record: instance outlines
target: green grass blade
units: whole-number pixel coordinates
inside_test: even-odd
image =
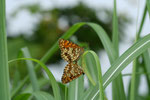
[[[136,35],[136,38],[139,38],[143,27],[146,16],[147,10],[146,3],[145,5],[144,11],[142,17],[142,18],[139,29]]]
[[[103,90],[103,85],[102,85],[102,73],[101,73],[101,66],[100,65],[99,59],[95,52],[92,51],[86,51],[86,52],[85,51],[82,57],[83,59],[82,59],[82,63],[84,61],[84,59],[87,54],[90,53],[93,56],[93,58],[91,57],[91,59],[94,59],[95,63],[97,64],[95,66],[92,66],[92,68],[94,69],[94,67],[96,67],[97,70],[97,73],[98,73],[98,79],[96,81],[98,81],[99,86],[98,86],[100,91],[99,93],[99,98],[100,100],[104,100],[104,90]],[[81,100],[83,99],[83,96],[86,96],[87,94],[84,94],[82,95]],[[87,99],[92,99],[92,98],[87,98]],[[84,100],[85,100],[86,97],[84,97]],[[92,92],[88,92],[88,94]],[[91,67],[91,66],[90,67]],[[84,69],[85,70],[85,69]],[[86,74],[87,74],[87,73]],[[87,75],[88,76],[88,75]],[[91,87],[92,87],[92,86]]]
[[[37,91],[33,93],[33,95],[36,99],[37,100],[54,100],[53,96],[49,94],[46,92],[41,91]]]
[[[118,27],[117,13],[116,4],[116,0],[114,0],[114,4],[113,17],[113,26],[112,39],[113,44],[118,55],[119,51],[119,46],[118,48],[119,44],[118,42],[119,40]]]
[[[32,96],[31,95],[30,93],[23,93],[25,94],[20,94],[13,99],[14,100],[30,100],[28,99]]]
[[[145,36],[139,40],[133,45],[124,53],[117,59],[107,71],[104,75],[102,79],[103,79],[103,85],[105,89],[106,87],[112,80],[116,78],[123,69],[137,57],[147,49],[150,47],[150,34]],[[95,88],[97,91],[98,92],[92,94],[95,94],[91,96],[93,97],[96,97],[99,92],[100,91],[96,88],[95,87],[94,90],[95,92]]]
[[[61,37],[59,38],[62,38],[67,39],[71,36],[81,27],[85,25],[88,25],[89,26],[94,30],[101,40],[108,54],[108,56],[110,60],[110,62],[113,62],[116,56],[116,54],[113,46],[112,45],[112,44],[108,36],[101,26],[97,25],[99,24],[89,23],[78,23],[74,25]],[[50,58],[51,58],[54,53],[58,50],[58,42],[56,42],[45,55],[40,61],[44,63]],[[19,90],[21,86],[21,85],[24,86],[21,84],[25,84],[26,81],[27,83],[28,77],[29,79],[28,75],[24,78],[27,79],[23,82],[25,83],[20,83],[20,86],[19,84],[17,91],[13,94],[15,95]],[[39,65],[36,65],[36,70],[40,69],[39,68]]]
[[[24,84],[28,79],[28,77],[27,77],[21,81],[20,80],[20,84],[11,92],[11,98],[13,98],[21,89],[24,85]]]
[[[147,51],[143,53],[144,65],[145,65],[144,68],[146,73],[150,73],[150,66],[149,68],[150,64],[150,50],[148,49]],[[150,75],[148,74],[146,74],[146,76],[148,83],[148,87],[149,89],[148,88],[150,94]]]
[[[99,96],[99,100],[104,100],[104,92],[102,82],[102,77],[101,68],[99,60],[99,58],[96,54],[96,53],[92,51],[88,51],[94,56],[95,62],[96,60],[96,65],[98,73],[98,77],[99,81],[98,80],[99,86],[99,92],[100,90],[99,94],[100,98]]]
[[[20,80],[20,75],[18,70],[16,68],[15,74],[14,72],[14,77],[11,90],[12,91],[16,88]]]
[[[123,84],[122,75],[123,74],[119,74],[117,78],[112,82],[112,92],[113,100],[126,100],[124,88]],[[116,0],[114,0],[114,4],[113,17],[113,30],[112,34],[113,32],[112,36],[113,34],[112,39],[113,45],[114,45],[117,56],[115,57],[119,57],[119,41],[118,26],[117,13],[116,4]]]
[[[112,85],[113,99],[114,100],[126,100],[126,98],[123,84],[122,75],[123,74],[119,74],[116,79],[113,80]]]
[[[137,57],[147,49],[149,48],[150,44],[150,34],[148,35],[147,35],[139,40],[133,45],[124,53],[112,64],[112,68],[111,66],[110,69],[105,73],[103,79],[104,77],[104,86],[107,86],[109,82],[110,81],[115,78],[112,78],[112,76],[118,75],[126,66],[127,65],[132,62],[132,60],[136,58]]]
[[[34,66],[32,62],[33,61],[26,60],[27,67],[30,79],[33,89],[33,91],[38,91],[39,89],[38,82],[37,81],[37,77],[34,70]],[[27,47],[22,48],[21,50],[23,54],[24,58],[31,58],[31,56]]]
[[[138,58],[136,58],[133,62],[132,74],[131,78],[130,93],[130,100],[136,100],[138,95],[138,88],[140,78],[139,80],[140,77],[137,75],[136,74],[139,69],[139,64],[137,64],[138,62]],[[140,37],[140,35],[142,30],[146,15],[147,9],[145,4],[145,7],[143,15],[139,29],[139,30],[136,34],[135,43]]]
[[[92,54],[91,53],[87,53],[87,54],[82,56],[82,67],[83,67],[85,72],[88,77],[89,81],[89,86],[92,85],[96,85],[96,83],[98,80],[98,75],[96,66],[95,59],[94,59]],[[91,67],[92,66],[94,67]]]
[[[110,63],[114,63],[113,62],[117,57],[117,53],[116,53],[114,48],[108,36],[105,31],[100,25],[93,23],[87,23],[87,25],[89,25],[96,33],[100,39],[106,51],[109,58]]]
[[[86,95],[84,95],[86,96],[81,98],[87,98],[83,100],[97,100],[97,99],[99,95],[99,93],[100,92],[97,93],[97,90],[99,91],[99,86],[98,82],[95,87],[94,85],[94,88],[92,88],[92,93],[91,91],[89,95],[89,93]],[[96,95],[97,96],[94,96],[95,94],[96,92],[97,94]]]
[[[83,94],[84,90],[84,77],[82,74],[80,77],[76,79],[69,83],[68,92],[68,100],[79,100],[79,96],[80,98],[82,94]],[[78,64],[81,65],[81,61],[80,59]]]
[[[79,100],[79,98],[82,94],[84,89],[84,86],[83,75],[78,78],[69,83],[68,92],[68,100]]]
[[[78,23],[74,25],[60,38],[62,38],[67,39],[68,38],[72,35],[81,27],[85,25],[87,25],[91,27],[96,33],[99,37],[102,42],[107,53],[111,63],[114,61],[117,55],[111,42],[108,36],[101,26],[97,25],[99,24],[89,23]],[[44,63],[48,60],[48,58],[52,57],[52,56],[58,49],[58,42],[56,42],[52,47],[45,55],[40,61]],[[20,84],[26,84],[24,83],[28,80],[28,76],[24,78],[26,78],[26,81],[23,81],[25,82]],[[36,68],[37,71],[39,69],[39,65],[37,65]],[[17,92],[13,94],[15,94],[19,91],[15,91]],[[22,86],[17,86],[20,87]]]
[[[10,63],[18,60],[30,60],[35,62],[39,64],[39,66],[40,64],[43,69],[44,69],[50,80],[50,82],[52,86],[55,100],[61,100],[60,92],[59,87],[53,75],[50,71],[46,66],[46,65],[41,62],[38,60],[30,58],[17,58],[19,59],[15,59],[8,62]]]
[[[6,21],[5,16],[5,0],[0,0],[0,96],[1,100],[10,100],[10,95],[9,80],[9,74],[8,61],[8,57],[7,46],[7,42],[6,29],[5,31],[6,27],[5,29],[6,26],[5,19]]]
[[[92,95],[92,93],[95,93],[97,90],[95,92],[93,91],[95,88],[94,86],[90,86],[83,94],[79,99],[80,100],[87,100],[91,99],[87,97],[91,97],[88,95]],[[100,85],[94,85],[98,87],[97,88],[100,88],[98,86]],[[93,95],[94,95],[95,94],[93,94]]]
[[[82,94],[83,94],[84,90],[84,76],[83,75],[79,77],[78,80],[78,100],[79,100],[79,96],[80,98]]]
[[[65,99],[63,100],[68,100],[68,97],[67,99],[68,95],[68,89],[66,85],[65,88]]]
[[[77,98],[78,94],[77,92],[79,91],[77,90],[78,88],[79,83],[78,85],[78,79],[75,80],[73,80],[73,81],[69,83],[68,92],[68,100],[72,100],[70,99],[75,100],[77,100],[78,96]]]
[[[136,62],[137,64],[137,58],[133,61],[133,65],[132,72],[131,81],[130,94],[130,100],[135,100],[136,97],[135,96],[136,89],[135,87],[136,81],[136,77],[137,79],[136,75],[137,67],[136,69],[137,65]]]
[[[147,9],[149,14],[150,17],[150,0],[146,0]]]
[[[41,77],[41,78],[37,80],[38,82],[39,88],[43,88],[45,85],[50,84],[50,83],[49,79]],[[24,90],[20,92],[23,93],[33,93],[32,84],[28,84],[30,85],[27,85],[25,89],[22,89]],[[36,91],[35,90],[35,92],[36,92]]]
[[[56,42],[47,52],[40,60],[40,61],[44,63],[47,62],[48,59],[52,57],[53,54],[54,56],[54,54],[58,49],[58,43],[56,40]],[[85,23],[79,23],[74,25],[61,37],[59,38],[62,38],[67,39],[75,33],[81,26],[85,25]],[[18,87],[13,91],[12,96],[13,96],[18,93],[18,92],[24,85],[28,80],[29,78],[29,76],[27,75],[24,80],[24,81],[21,82],[19,86],[18,84]],[[35,68],[36,71],[39,70],[40,66],[38,63]]]
[[[84,71],[92,85],[95,86],[96,84],[96,83],[92,77],[89,71],[88,70],[87,66],[84,59],[83,60],[84,57],[82,55],[82,66],[84,70]]]

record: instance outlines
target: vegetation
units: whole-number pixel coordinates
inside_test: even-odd
[[[150,79],[149,75],[150,71],[149,65],[150,66],[149,60],[150,60],[149,52],[150,42],[150,34],[143,37],[140,36],[143,25],[147,11],[150,16],[150,0],[147,0],[139,30],[136,34],[135,43],[120,56],[119,55],[119,33],[124,31],[120,30],[119,22],[117,14],[116,4],[116,0],[114,0],[114,6],[112,22],[112,30],[106,29],[101,21],[97,20],[96,16],[94,16],[93,20],[82,20],[85,22],[80,22],[73,21],[71,12],[67,17],[67,13],[66,16],[70,21],[69,27],[65,30],[60,30],[57,26],[53,27],[51,25],[56,24],[57,20],[53,19],[57,17],[58,12],[62,12],[59,17],[65,13],[71,11],[67,10],[57,11],[61,9],[54,9],[50,12],[55,16],[51,17],[53,18],[52,23],[51,20],[46,21],[46,23],[42,19],[42,23],[34,30],[37,35],[33,34],[32,39],[25,42],[23,40],[23,46],[29,46],[29,47],[17,48],[18,55],[14,58],[8,57],[12,60],[8,60],[7,44],[8,48],[10,43],[6,44],[11,40],[16,41],[10,37],[6,38],[5,11],[5,0],[0,0],[0,65],[0,96],[2,100],[11,100],[9,99],[18,100],[107,100],[107,97],[104,92],[106,87],[112,82],[112,88],[113,100],[149,100],[150,96]],[[85,47],[85,51],[78,63],[84,68],[85,74],[88,78],[88,82],[89,86],[87,87],[84,86],[84,75],[66,85],[56,81],[55,77],[48,68],[45,64],[52,58],[58,54],[58,41],[53,40],[49,43],[48,41],[52,39],[51,36],[58,40],[58,38],[68,39],[75,34],[78,37],[81,42],[81,45]],[[101,67],[100,63],[99,58],[94,50],[98,50],[98,44],[96,44],[94,48],[86,43],[88,42],[84,40],[85,34],[89,29],[93,29],[86,34],[90,34],[87,39],[91,37],[95,39],[94,43],[101,42],[104,48],[107,53],[111,66],[102,77],[101,71]],[[128,90],[128,94],[126,96],[124,89],[124,84],[122,78],[125,76],[120,73],[126,66],[132,62],[133,60],[133,69],[131,75],[131,82]],[[148,93],[144,95],[139,94],[138,91],[141,73],[145,75],[147,82],[148,89]],[[43,45],[37,45],[36,49],[42,50],[40,49],[45,46],[44,51],[48,51],[46,53],[44,52],[37,56],[32,57],[32,53],[35,46],[34,45],[40,43]],[[38,12],[40,8],[38,6],[34,6],[35,10],[32,6],[28,7],[33,13]],[[41,68],[47,73],[48,79],[42,76],[40,70]],[[59,33],[65,31],[64,35],[56,34],[48,34],[50,31],[54,33],[54,30]],[[37,43],[32,43],[32,49],[29,41],[37,41]],[[52,45],[49,50],[47,46],[42,44],[48,44]],[[43,25],[44,29],[47,23],[49,26],[43,31]],[[44,15],[44,10],[39,12]],[[81,3],[78,8],[82,9]],[[9,49],[8,51],[12,53],[13,50]],[[27,69],[27,74],[23,72]],[[79,10],[74,8],[77,13]],[[40,60],[34,59],[35,58],[40,58]],[[91,13],[95,14],[91,9]],[[29,51],[31,47],[32,52]],[[10,71],[10,78],[9,75],[9,69]],[[9,84],[11,84],[11,89],[9,85]],[[27,7],[22,7],[23,9]],[[112,36],[109,34],[112,33]],[[78,18],[82,18],[78,16]],[[53,28],[55,30],[50,29]]]

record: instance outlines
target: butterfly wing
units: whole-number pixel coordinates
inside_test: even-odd
[[[61,57],[68,62],[70,62],[77,61],[82,53],[84,52],[84,49],[82,48],[76,44],[74,44],[74,43],[67,40],[61,39],[59,39],[59,46],[61,50]]]
[[[77,78],[81,75],[84,74],[84,73],[81,67],[79,66],[75,63],[76,64],[72,63],[68,63],[70,64],[67,64],[64,70],[64,72],[61,80],[63,84],[64,83],[65,84],[72,81],[73,80]]]

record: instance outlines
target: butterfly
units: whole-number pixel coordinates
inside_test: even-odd
[[[83,54],[84,50],[83,48],[74,43],[67,40],[61,39],[59,39],[59,45],[61,52],[61,56],[64,60],[68,62],[68,63],[64,69],[64,71],[61,79],[62,83],[65,83],[63,84],[70,82],[75,79],[79,77],[80,75],[84,74],[84,72],[82,68],[77,64],[77,62],[80,56]]]

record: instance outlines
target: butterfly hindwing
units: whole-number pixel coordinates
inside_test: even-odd
[[[59,46],[61,50],[61,57],[68,62],[78,61],[76,60],[78,60],[80,56],[83,52],[84,51],[83,48],[82,48],[76,44],[74,44],[74,43],[67,40],[61,39],[59,39]]]
[[[64,70],[64,71],[61,81],[62,79],[62,83],[65,83],[63,84],[70,82],[75,79],[79,77],[80,75],[84,74],[84,73],[81,67],[76,64],[78,63],[73,64],[75,63],[71,63],[67,64]]]

